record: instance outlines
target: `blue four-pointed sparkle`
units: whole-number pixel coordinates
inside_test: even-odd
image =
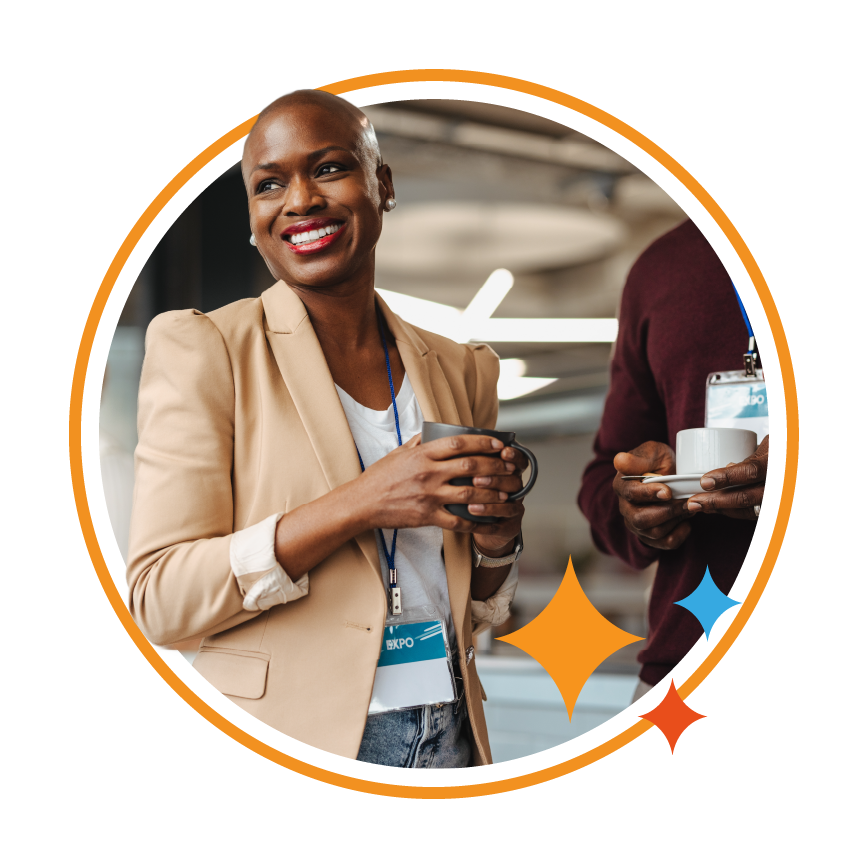
[[[707,567],[702,581],[695,591],[685,598],[675,603],[691,612],[699,621],[708,640],[711,630],[721,614],[731,607],[741,604],[721,592],[711,577],[710,571]]]

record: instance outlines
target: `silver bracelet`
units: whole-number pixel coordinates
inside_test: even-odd
[[[510,565],[518,560],[523,549],[523,537],[521,531],[516,540],[516,544],[514,550],[509,554],[505,556],[497,558],[491,558],[481,553],[478,549],[475,543],[475,539],[471,536],[471,540],[473,555],[473,566],[476,567],[480,566],[488,568],[492,568]]]

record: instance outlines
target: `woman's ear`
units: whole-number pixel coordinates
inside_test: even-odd
[[[380,204],[383,208],[387,199],[395,199],[395,193],[391,169],[386,163],[376,168],[376,174],[379,182]]]

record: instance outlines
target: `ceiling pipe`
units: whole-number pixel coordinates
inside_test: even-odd
[[[428,114],[383,106],[371,106],[363,109],[378,132],[414,139],[521,158],[579,169],[618,174],[635,173],[635,167],[617,154],[596,143],[547,136],[468,121],[457,121]]]

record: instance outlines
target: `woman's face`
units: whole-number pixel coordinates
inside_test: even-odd
[[[300,103],[277,109],[259,123],[247,143],[243,163],[252,231],[258,248],[275,276],[293,286],[330,287],[369,271],[373,279],[374,250],[382,228],[383,204],[393,193],[390,168],[376,165],[376,154],[359,121],[352,114],[316,104]]]

